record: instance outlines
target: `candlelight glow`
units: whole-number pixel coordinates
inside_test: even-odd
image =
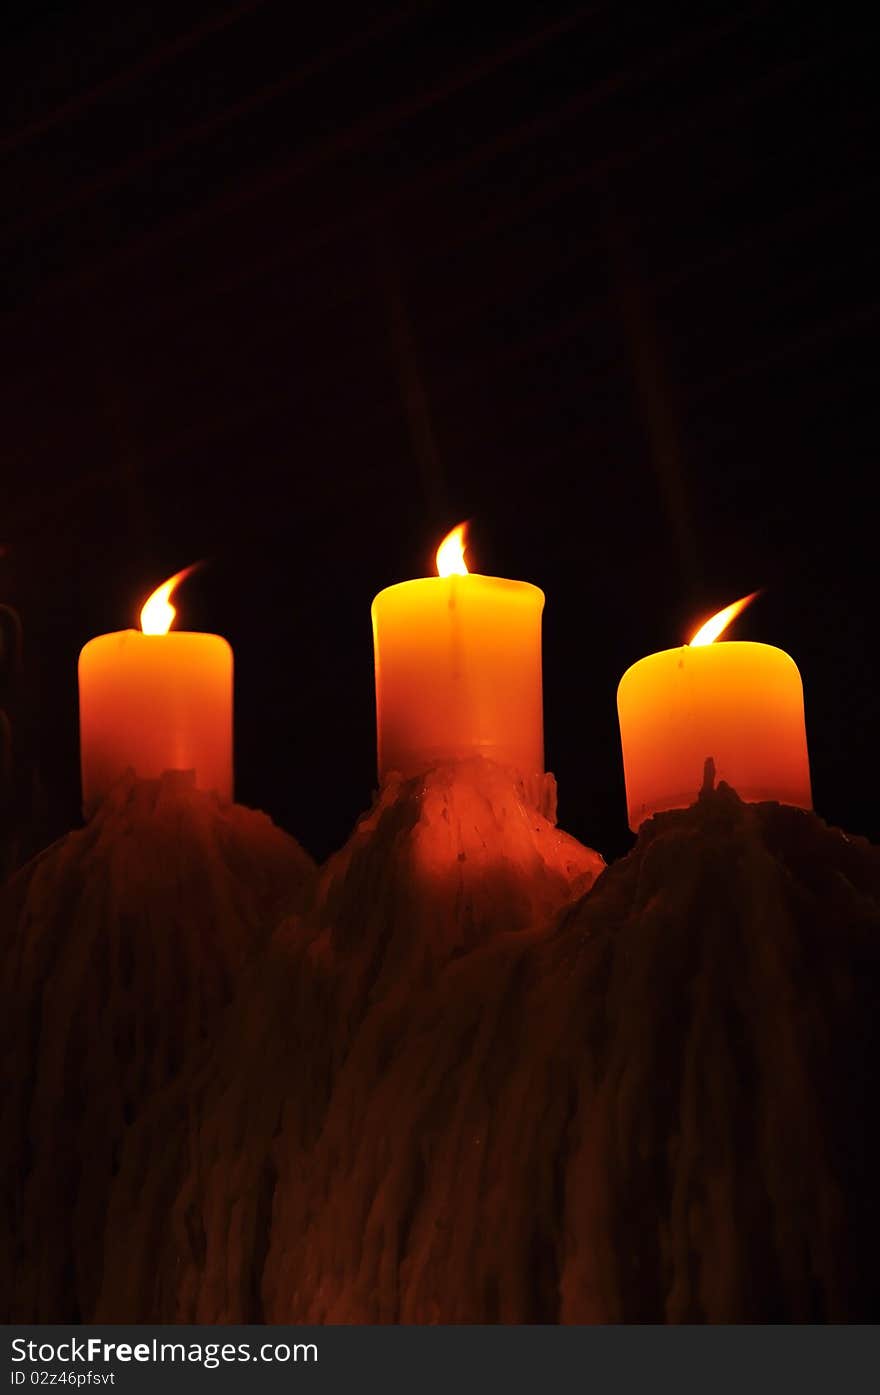
[[[443,541],[439,547],[436,556],[436,563],[438,575],[442,578],[454,575],[468,575],[468,569],[464,559],[466,524],[461,524],[452,530]]]
[[[723,609],[704,623],[693,636],[689,642],[691,647],[703,646],[711,644],[720,636],[729,625],[756,597],[760,593],[756,591],[742,598]]]
[[[149,635],[167,635],[176,614],[176,608],[170,604],[170,596],[182,579],[194,570],[194,564],[179,572],[156,589],[147,600],[140,612],[140,620],[142,632]]]

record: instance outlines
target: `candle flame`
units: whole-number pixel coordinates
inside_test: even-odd
[[[714,642],[737,616],[760,594],[756,591],[738,600],[720,611],[704,623],[693,636],[689,642],[691,647],[708,645]]]
[[[437,573],[441,577],[447,577],[453,575],[468,575],[468,569],[464,559],[466,524],[460,524],[449,533],[439,546],[436,556]]]
[[[167,634],[176,615],[176,608],[170,604],[170,596],[180,582],[195,569],[196,563],[177,573],[157,588],[150,596],[142,608],[140,614],[141,629],[144,634],[155,635]]]

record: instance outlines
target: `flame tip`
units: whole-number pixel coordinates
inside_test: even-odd
[[[444,577],[455,575],[468,575],[468,569],[464,559],[466,540],[467,523],[463,522],[451,530],[443,540],[437,550],[436,557],[437,576]]]
[[[141,609],[139,618],[143,634],[156,635],[167,634],[176,615],[176,609],[170,602],[171,595],[182,580],[197,568],[199,564],[193,563],[176,573],[153,591]]]
[[[701,647],[711,644],[722,635],[727,628],[760,593],[759,589],[741,598],[709,618],[694,634],[689,642],[689,647]]]

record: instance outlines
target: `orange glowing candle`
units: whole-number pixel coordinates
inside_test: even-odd
[[[652,814],[692,804],[701,785],[705,760],[713,758],[717,779],[726,781],[745,802],[776,801],[810,810],[812,803],[801,676],[793,660],[781,649],[764,644],[738,641],[713,642],[754,597],[755,592],[715,615],[682,647],[653,654],[631,666],[621,679],[617,696],[630,828],[635,832]]]
[[[525,778],[543,774],[543,741],[541,627],[544,594],[532,584],[469,573],[464,560],[464,529],[461,525],[444,540],[437,552],[438,576],[408,581],[386,588],[375,597],[372,607],[376,679],[379,780],[396,771],[404,776],[418,775],[438,763],[479,755],[515,770]]]
[[[83,808],[87,818],[122,774],[130,767],[139,778],[155,779],[168,770],[193,771],[196,786],[231,798],[233,785],[232,754],[233,655],[229,643],[218,635],[169,630],[176,612],[169,600],[174,587],[192,568],[186,568],[154,591],[141,610],[141,631],[130,629],[97,637],[86,644],[80,654],[78,670],[79,682]]]

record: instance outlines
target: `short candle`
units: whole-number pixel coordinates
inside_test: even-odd
[[[438,576],[398,583],[378,593],[372,605],[376,679],[378,769],[381,782],[393,771],[407,777],[419,774],[437,764],[480,755],[514,770],[526,778],[544,774],[541,647],[542,590],[532,584],[469,573],[464,560],[464,528],[460,525],[445,539],[437,553]]]
[[[196,786],[231,799],[233,787],[232,740],[233,659],[230,644],[219,635],[169,630],[176,612],[169,599],[176,584],[193,569],[188,567],[158,588],[141,609],[141,631],[130,629],[97,637],[83,647],[78,664],[83,810],[88,818],[112,786],[129,767],[139,778],[154,779],[167,770],[192,770]]]
[[[771,645],[738,641],[712,642],[753,597],[754,593],[722,611],[698,631],[688,645],[650,655],[628,668],[619,685],[617,697],[630,828],[635,832],[653,814],[693,804],[700,787],[706,758],[713,758],[717,779],[726,781],[745,802],[775,801],[809,810],[812,805],[802,682],[796,665],[787,653]]]

